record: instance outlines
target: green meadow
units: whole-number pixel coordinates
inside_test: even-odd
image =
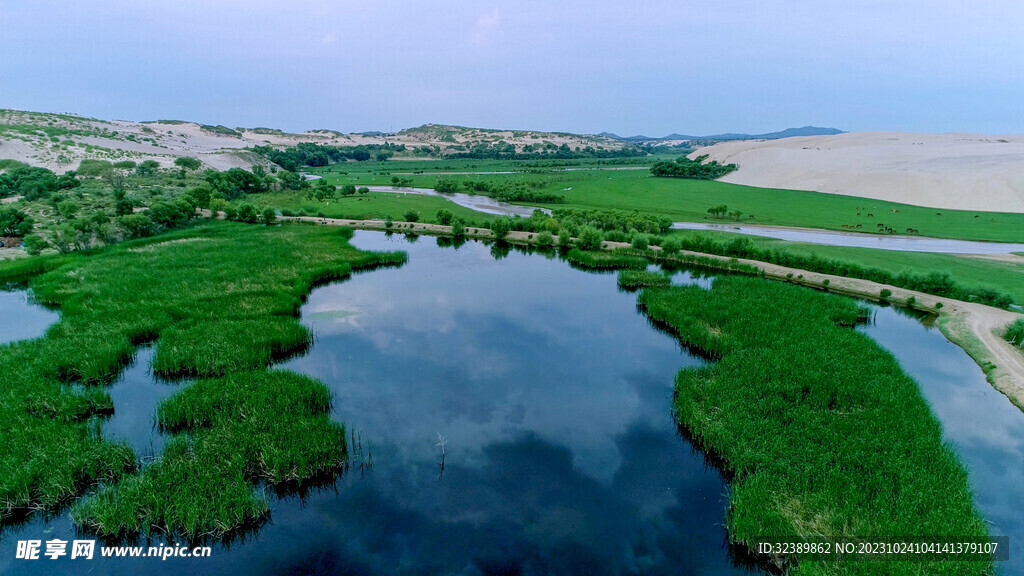
[[[522,183],[535,186],[537,191],[558,194],[564,197],[564,203],[544,205],[550,208],[575,208],[638,211],[681,221],[703,222],[709,219],[708,209],[720,205],[743,212],[738,220],[750,224],[790,226],[876,233],[880,224],[902,235],[912,228],[921,236],[1007,242],[1024,242],[1024,214],[943,210],[861,198],[804,191],[760,188],[711,181],[653,177],[647,169],[622,170],[630,164],[601,165],[580,161],[578,165],[544,165],[510,161],[449,160],[414,162],[384,162],[371,167],[351,162],[308,170],[338,185],[388,185],[396,177],[408,179],[411,186],[433,188],[440,178],[464,182],[468,180],[492,183]],[[516,172],[511,174],[461,174],[439,175],[416,172],[503,172]],[[629,163],[644,168],[657,157]]]

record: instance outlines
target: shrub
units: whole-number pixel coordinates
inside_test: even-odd
[[[436,216],[438,223],[442,225],[450,225],[454,217],[453,213],[450,211],[445,209],[441,209],[437,211]]]
[[[452,222],[452,234],[457,238],[464,237],[465,233],[465,226],[461,220],[457,219]]]
[[[261,216],[261,221],[266,225],[271,225],[275,223],[277,219],[276,211],[271,207],[267,207],[262,211]]]
[[[44,239],[37,235],[31,234],[23,237],[23,245],[27,253],[31,255],[38,255],[43,250],[50,246]]]
[[[118,223],[124,231],[127,238],[140,238],[152,235],[154,231],[154,224],[150,217],[144,213],[129,214],[118,217]]]
[[[883,300],[887,300],[892,295],[892,291],[888,289],[882,289],[880,292],[880,299]]]
[[[456,193],[459,189],[459,183],[457,180],[448,178],[441,178],[435,183],[434,190],[440,193]]]
[[[177,158],[174,163],[177,166],[186,170],[197,170],[201,168],[202,164],[198,159],[191,157],[186,156]]]
[[[536,240],[536,245],[543,247],[549,247],[554,245],[554,239],[552,234],[550,231],[544,230],[537,235]]]
[[[504,239],[512,229],[511,219],[507,218],[496,218],[490,225],[492,231],[497,239]]]
[[[680,242],[673,238],[665,238],[660,241],[660,247],[663,254],[671,256],[679,252],[680,250]]]
[[[906,299],[905,304],[908,306],[912,307],[916,305],[916,297],[912,296],[911,296]]]
[[[410,209],[403,214],[403,219],[408,222],[418,222],[419,218],[419,213]]]
[[[1024,319],[1017,319],[1008,326],[1003,338],[1018,348],[1024,349]]]
[[[5,236],[24,237],[32,231],[33,227],[33,222],[32,218],[20,210],[10,207],[6,207],[0,206],[0,236]]]
[[[258,220],[258,215],[254,205],[247,203],[243,203],[238,206],[238,210],[236,218],[238,221],[246,223],[256,223]]]
[[[635,233],[631,239],[631,245],[634,249],[639,250],[647,250],[649,246],[649,239],[647,235],[639,233]]]
[[[603,239],[601,232],[596,228],[592,226],[585,226],[581,228],[577,241],[577,246],[583,250],[599,250],[601,247]]]

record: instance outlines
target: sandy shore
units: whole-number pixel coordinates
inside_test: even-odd
[[[691,157],[707,154],[711,160],[739,165],[738,170],[724,177],[721,181],[762,187],[806,190],[870,198],[938,208],[989,211],[1024,212],[1024,135],[926,134],[869,132],[763,141],[727,142],[699,149]]]

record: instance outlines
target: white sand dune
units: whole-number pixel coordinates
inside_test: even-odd
[[[727,142],[700,149],[690,157],[708,154],[710,159],[725,163],[736,163],[740,168],[721,181],[762,187],[808,190],[885,200],[936,208],[1012,212],[1024,212],[1024,135],[999,136],[968,134],[929,134],[866,132],[828,136],[800,137],[769,141],[749,141]]]

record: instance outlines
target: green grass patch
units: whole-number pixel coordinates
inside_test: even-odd
[[[164,331],[161,335],[153,362],[153,372],[163,377],[218,376],[237,371],[269,366],[273,363],[306,350],[312,342],[312,335],[307,329],[292,318],[271,317],[251,319],[220,319],[178,324]]]
[[[618,286],[622,289],[631,291],[646,287],[662,287],[670,285],[670,277],[663,273],[644,270],[627,269],[619,271],[617,280]]]
[[[866,319],[866,311],[853,300],[785,284],[742,277],[719,277],[710,291],[695,287],[645,288],[638,303],[655,323],[676,334],[686,347],[716,361],[703,367],[682,370],[677,377],[675,407],[680,424],[697,444],[721,460],[731,478],[732,491],[726,523],[732,540],[750,547],[761,541],[893,540],[903,538],[986,538],[987,530],[972,502],[966,470],[942,440],[941,428],[914,382],[891,355],[851,326]],[[943,562],[829,563],[797,558],[789,567],[791,574],[987,574],[991,563]]]
[[[461,220],[483,226],[497,217],[472,210],[458,205],[442,197],[407,194],[371,192],[367,194],[335,198],[328,201],[319,201],[306,198],[304,192],[277,192],[244,197],[243,201],[252,203],[260,208],[269,206],[303,215],[362,220],[387,220],[402,221],[406,212],[412,211],[419,215],[419,222],[430,223],[438,223],[437,214],[438,210],[447,210]]]
[[[253,485],[263,482],[276,488],[336,473],[345,466],[347,451],[344,427],[328,419],[331,402],[329,390],[318,381],[293,373],[281,371],[239,372],[224,378],[200,380],[158,406],[158,421],[163,429],[177,434],[169,443],[161,459],[144,470],[79,502],[72,511],[76,523],[89,527],[107,538],[161,532],[182,534],[188,537],[223,536],[241,527],[257,525],[269,511],[267,496],[253,492]]]
[[[565,259],[572,265],[581,269],[594,270],[638,269],[645,269],[649,263],[645,258],[613,251],[587,251],[575,248],[568,251],[565,255]]]
[[[256,482],[292,482],[318,474],[343,454],[342,434],[321,415],[287,413],[294,391],[309,388],[282,373],[250,372],[307,345],[310,336],[298,321],[298,307],[315,284],[342,278],[358,269],[404,262],[405,253],[366,253],[349,246],[350,230],[300,225],[269,227],[209,221],[178,232],[90,251],[0,264],[0,280],[27,279],[38,301],[61,310],[61,319],[41,338],[0,346],[0,488],[0,514],[5,518],[31,509],[56,507],[69,503],[98,481],[105,486],[97,503],[75,517],[106,534],[143,530],[146,521],[187,534],[226,532],[240,527],[261,513],[253,487]],[[108,415],[113,407],[104,388],[132,358],[137,345],[155,342],[157,372],[178,375],[225,375],[200,387],[207,412],[224,409],[239,390],[253,391],[258,386],[279,395],[256,421],[229,423],[231,411],[212,415],[210,427],[185,426],[160,463],[137,473],[136,457],[128,447],[103,441],[90,420]],[[150,506],[158,500],[169,503],[158,513]],[[224,404],[216,404],[214,389],[222,391]],[[183,505],[190,494],[198,504],[192,507]],[[190,399],[196,394],[190,386],[181,394]],[[324,390],[314,394],[322,407]]]

